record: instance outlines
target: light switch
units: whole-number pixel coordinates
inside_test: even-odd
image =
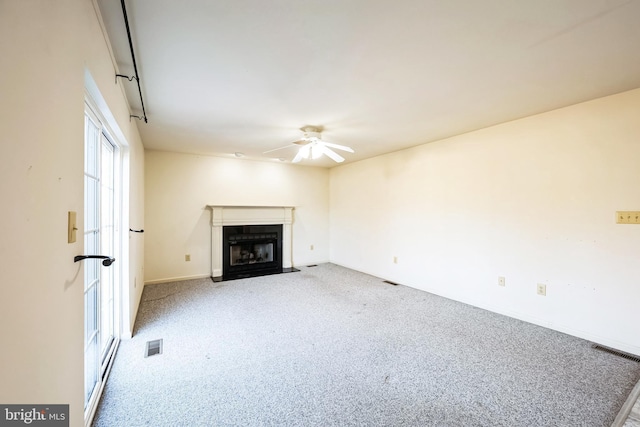
[[[76,233],[77,229],[76,220],[76,212],[74,211],[69,211],[68,214],[68,243],[72,243],[76,242]]]
[[[621,224],[640,224],[640,211],[616,211],[616,223]]]

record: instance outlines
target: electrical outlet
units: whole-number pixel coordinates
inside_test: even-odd
[[[503,287],[506,286],[506,282],[505,277],[499,276],[498,279],[498,285]]]
[[[537,294],[542,296],[546,296],[546,284],[537,284]]]
[[[314,244],[310,245],[310,250],[314,250],[314,245],[312,245]]]
[[[393,258],[393,263],[396,264],[398,263],[398,258],[399,257],[395,256]]]
[[[190,254],[186,254],[185,257],[185,261],[189,262],[191,259]]]

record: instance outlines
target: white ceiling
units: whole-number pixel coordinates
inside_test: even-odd
[[[323,137],[328,141],[353,147],[355,154],[344,153],[347,163],[588,100],[640,87],[640,1],[632,0],[135,0],[126,2],[148,122],[138,124],[146,149],[228,156],[240,151],[248,158],[270,160],[269,156],[293,159],[296,148],[288,148],[266,156],[261,153],[299,139],[303,125],[324,125]],[[131,75],[133,68],[119,0],[98,0],[120,72]],[[133,114],[141,113],[136,83],[124,81]],[[332,160],[303,160],[304,165],[334,166]]]

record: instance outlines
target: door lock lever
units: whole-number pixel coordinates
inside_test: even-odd
[[[74,262],[77,262],[86,259],[103,259],[102,264],[105,266],[110,266],[114,261],[115,263],[115,258],[107,256],[97,255],[79,255],[74,257]]]

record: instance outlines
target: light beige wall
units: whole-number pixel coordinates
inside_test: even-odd
[[[129,123],[128,112],[120,87],[114,83],[114,70],[91,0],[27,0],[23,1],[0,1],[0,193],[2,200],[0,215],[0,334],[2,342],[0,352],[0,403],[51,403],[70,404],[72,426],[83,426],[83,335],[84,331],[83,276],[82,263],[73,263],[73,256],[83,253],[82,235],[74,244],[67,243],[67,211],[78,212],[78,228],[83,229],[83,172],[85,69],[91,73],[131,147],[132,216],[141,222],[143,215],[142,148],[135,123]],[[130,272],[142,275],[142,252],[133,245]]]
[[[227,158],[153,151],[146,151],[145,258],[145,278],[147,283],[211,276],[211,243],[210,210],[206,209],[206,205],[294,206],[293,241],[293,266],[329,261],[328,219],[329,215],[329,173],[327,169]],[[191,255],[191,262],[185,262],[185,254]]]
[[[331,261],[401,283],[640,354],[640,336],[637,316],[640,298],[640,226],[615,224],[615,210],[640,210],[640,119],[640,89],[488,128],[460,136],[332,169],[330,177],[330,203]],[[547,284],[547,297],[536,295],[536,283]],[[506,288],[497,286],[498,276],[506,277]]]
[[[126,305],[128,309],[128,315],[123,312],[123,337],[132,336],[136,317],[144,286],[144,259],[145,233],[128,233],[129,258],[130,262],[129,267],[128,283],[123,290],[128,291],[128,300]],[[145,208],[144,204],[145,196],[145,178],[144,174],[145,168],[145,152],[137,132],[131,134],[129,150],[129,162],[130,166],[129,173],[129,228],[139,230],[145,230]]]

